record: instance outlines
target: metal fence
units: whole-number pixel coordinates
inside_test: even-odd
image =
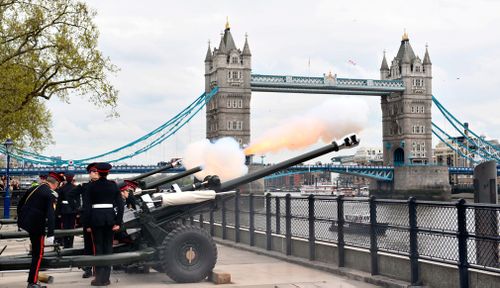
[[[366,198],[320,197],[316,196],[302,197],[259,195],[237,195],[223,203],[221,209],[199,216],[201,224],[206,218],[210,224],[210,232],[214,236],[214,223],[222,225],[222,239],[227,238],[227,227],[233,227],[235,231],[235,241],[240,242],[240,232],[242,228],[249,231],[250,245],[255,245],[255,232],[260,231],[266,234],[266,249],[271,250],[273,234],[284,235],[287,255],[291,255],[292,237],[307,240],[309,244],[309,260],[315,260],[315,245],[317,241],[335,243],[338,248],[338,265],[343,268],[345,260],[344,251],[346,246],[368,249],[370,253],[372,275],[378,274],[378,252],[385,252],[405,256],[410,260],[412,285],[420,285],[418,259],[424,259],[458,266],[461,287],[468,287],[468,269],[473,268],[485,271],[500,273],[500,205],[466,204],[464,200],[453,202],[417,201],[413,198],[406,200],[379,200],[374,197]]]

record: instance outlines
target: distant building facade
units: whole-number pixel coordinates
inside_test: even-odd
[[[453,167],[474,167],[473,161],[461,155],[465,155],[474,159],[477,155],[468,151],[465,147],[469,147],[470,150],[474,151],[475,149],[474,145],[470,144],[464,136],[458,136],[447,140],[446,143],[441,142],[437,144],[433,152],[433,156],[435,164]],[[472,175],[454,175],[449,177],[452,184],[472,184]],[[500,148],[499,140],[495,139],[487,140],[487,141]],[[478,139],[472,137],[472,140],[476,142]],[[469,136],[466,131],[465,135]]]

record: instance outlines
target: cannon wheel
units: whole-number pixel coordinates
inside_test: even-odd
[[[179,283],[189,283],[198,282],[206,278],[213,269],[217,260],[217,248],[211,236],[204,230],[198,227],[192,226],[180,226],[167,234],[162,243],[159,253],[160,262],[164,271],[170,278]]]
[[[169,222],[162,227],[163,228],[169,233],[175,229],[181,226],[181,224],[176,222]],[[157,263],[156,263],[153,265],[151,267],[158,272],[163,273],[165,273],[166,272],[161,262]]]

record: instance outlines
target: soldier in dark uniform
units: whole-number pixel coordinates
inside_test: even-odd
[[[70,192],[68,196],[70,204],[75,211],[77,211],[77,217],[80,218],[80,223],[83,228],[84,250],[84,255],[94,255],[93,243],[91,233],[86,229],[90,227],[90,224],[84,222],[85,216],[83,215],[85,211],[84,207],[82,207],[83,200],[88,196],[88,184],[98,179],[99,176],[95,167],[96,163],[92,163],[87,165],[86,169],[89,174],[89,182],[78,185]],[[84,272],[81,278],[88,278],[92,276],[92,267],[83,267]]]
[[[120,190],[122,198],[125,203],[125,207],[129,209],[136,210],[137,208],[137,204],[133,195],[134,191],[138,187],[138,183],[134,181],[128,180],[124,180],[121,182],[117,183],[118,187]]]
[[[122,224],[124,209],[124,203],[119,190],[115,182],[106,179],[107,176],[112,166],[108,163],[97,163],[95,166],[99,175],[99,179],[93,182],[88,185],[88,197],[83,198],[85,211],[84,214],[85,218],[85,222],[90,224],[90,228],[86,230],[91,231],[95,250],[95,255],[103,255],[112,254],[113,250],[112,245],[114,231],[118,231]],[[96,266],[96,278],[90,282],[92,286],[105,286],[110,284],[110,279],[109,281],[111,266]]]
[[[124,204],[124,208],[128,209],[137,210],[137,205],[133,194],[135,190],[138,186],[138,183],[130,180],[117,181],[117,185],[120,191]],[[119,231],[114,234],[114,239],[113,244],[124,243],[131,243],[132,241],[126,231]]]
[[[58,207],[56,204],[55,213],[55,227],[58,229],[62,229],[63,226],[62,219],[60,216],[58,209]],[[61,172],[56,172],[63,180],[63,181],[60,182],[59,185],[54,191],[59,195],[60,192],[59,191],[60,189],[64,184],[64,172],[60,171]],[[57,243],[59,245],[63,245],[63,237],[56,237],[55,239],[55,243]]]
[[[68,172],[65,176],[66,182],[57,190],[58,194],[58,200],[56,208],[56,215],[60,221],[60,229],[75,229],[76,214],[76,210],[73,205],[70,205],[70,194],[72,190],[77,186],[73,184],[74,174]],[[74,236],[66,236],[62,238],[62,243],[65,248],[72,248],[73,244]]]
[[[38,284],[38,274],[44,250],[44,245],[52,245],[54,242],[54,234],[55,222],[54,207],[56,203],[57,193],[54,191],[64,179],[54,172],[50,172],[48,176],[44,182],[38,186],[28,189],[19,202],[17,208],[18,222],[18,226],[28,232],[30,238],[32,250],[31,249],[32,258],[28,280],[28,288],[32,288],[43,287]],[[45,239],[45,234],[48,237]]]

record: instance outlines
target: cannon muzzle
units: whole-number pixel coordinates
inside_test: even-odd
[[[330,144],[321,148],[317,149],[295,157],[276,164],[245,175],[222,183],[215,187],[210,187],[210,181],[205,181],[200,183],[207,183],[203,186],[217,191],[218,192],[229,191],[239,186],[278,172],[287,168],[334,151],[336,152],[343,149],[356,147],[359,143],[358,137],[354,134],[343,139],[343,143],[338,144],[334,141]],[[191,191],[200,188],[199,185],[192,185],[183,187],[184,191]]]
[[[139,180],[158,173],[168,170],[175,167],[176,166],[178,162],[177,161],[173,161],[173,162],[168,163],[164,166],[162,166],[158,168],[148,172],[132,177],[126,179],[132,181],[137,181]]]
[[[166,183],[168,183],[176,180],[190,175],[198,172],[202,170],[202,166],[198,166],[190,169],[183,172],[178,173],[174,175],[168,176],[151,181],[148,182],[144,181],[139,181],[139,187],[142,189],[148,189],[155,188]]]

